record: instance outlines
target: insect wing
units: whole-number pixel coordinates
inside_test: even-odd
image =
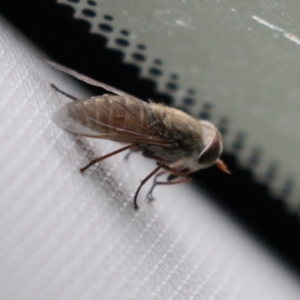
[[[163,147],[171,147],[172,143],[161,138],[157,133],[157,131],[149,126],[144,126],[138,117],[117,101],[110,101],[110,105],[105,105],[101,102],[105,102],[103,99],[115,98],[119,96],[104,95],[99,97],[101,101],[97,101],[97,97],[93,97],[89,99],[71,102],[61,108],[54,114],[53,119],[55,123],[68,132],[88,137],[99,138],[128,143],[147,144],[159,145]],[[139,100],[138,100],[140,105],[145,105]],[[129,101],[137,101],[134,99],[130,98]],[[126,121],[124,121],[124,114],[126,117]]]
[[[96,138],[101,138],[102,133],[98,131],[92,129],[80,123],[79,120],[71,116],[70,111],[70,106],[72,106],[72,103],[68,103],[68,104],[62,107],[57,111],[54,114],[52,118],[55,123],[61,128],[71,133],[84,136]]]
[[[117,89],[101,82],[99,82],[95,80],[77,72],[73,70],[59,64],[52,62],[46,60],[47,63],[53,67],[65,73],[69,74],[69,75],[78,79],[88,84],[102,88],[115,94],[120,96],[127,97],[141,101],[141,100],[131,95]]]
[[[99,87],[118,95],[113,97],[117,97],[133,104],[130,109],[118,104],[118,100],[109,106],[101,105],[101,102],[93,103],[95,97],[85,100],[72,102],[61,108],[54,116],[54,121],[62,128],[68,132],[89,137],[108,139],[116,141],[144,144],[152,144],[159,145],[163,147],[171,147],[172,143],[161,138],[156,130],[147,124],[143,125],[144,120],[138,117],[139,113],[132,110],[132,106],[138,108],[143,112],[143,102],[139,99],[115,88],[90,78],[73,70],[53,62],[45,61],[55,68],[91,85]],[[124,113],[126,116],[126,122],[120,123],[119,120],[124,118]],[[91,104],[86,107],[86,103]],[[109,97],[109,95],[102,95],[104,96]]]

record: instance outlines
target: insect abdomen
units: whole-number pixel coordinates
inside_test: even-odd
[[[90,98],[86,100],[70,103],[69,110],[70,116],[89,128],[98,132],[113,133],[125,131],[148,135],[153,132],[149,129],[153,118],[150,107],[144,102],[125,97],[105,94],[105,95]]]

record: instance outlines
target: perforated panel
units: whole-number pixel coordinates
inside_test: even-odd
[[[156,80],[159,90],[170,94],[174,97],[176,105],[198,117],[209,118],[218,126],[224,134],[226,150],[237,155],[242,165],[253,170],[259,180],[266,183],[276,195],[284,198],[291,209],[298,212],[300,195],[300,188],[298,184],[300,176],[300,167],[298,156],[300,145],[299,126],[300,97],[299,82],[299,31],[299,6],[297,1],[291,1],[287,4],[280,1],[194,1],[165,0],[145,1],[119,0],[110,1],[102,0],[89,1],[77,0],[58,0],[58,3],[70,5],[74,8],[74,18],[86,20],[91,26],[91,33],[105,35],[108,39],[108,47],[121,50],[125,55],[124,62],[138,64],[141,68],[141,76]]]

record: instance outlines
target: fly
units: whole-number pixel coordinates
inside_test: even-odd
[[[60,127],[70,133],[87,137],[105,139],[126,144],[122,148],[95,159],[79,170],[83,172],[91,166],[103,160],[126,150],[135,151],[140,151],[144,157],[155,160],[158,166],[142,180],[135,193],[133,200],[135,209],[138,209],[137,198],[141,188],[153,175],[155,180],[147,196],[150,201],[154,200],[152,194],[156,185],[169,185],[183,183],[190,181],[190,174],[214,164],[223,171],[230,174],[225,164],[219,158],[223,149],[221,134],[212,123],[196,119],[180,110],[152,102],[148,103],[115,88],[92,79],[75,71],[53,62],[48,62],[51,66],[76,78],[91,85],[104,89],[113,94],[105,94],[81,100],[62,91],[52,84],[53,88],[73,101],[65,105],[55,113],[54,120]],[[166,181],[158,181],[159,176],[169,174]]]

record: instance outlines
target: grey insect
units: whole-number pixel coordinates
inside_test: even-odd
[[[53,67],[91,85],[100,87],[112,93],[81,100],[62,91],[52,84],[53,89],[74,100],[57,111],[54,116],[54,121],[63,129],[73,134],[94,138],[106,139],[126,144],[122,148],[93,160],[79,171],[83,172],[94,164],[125,150],[136,151],[141,151],[144,157],[152,159],[158,163],[155,169],[142,180],[134,195],[134,207],[138,210],[137,199],[140,189],[151,177],[155,175],[153,184],[147,196],[150,201],[154,200],[152,193],[155,186],[177,184],[190,181],[189,174],[216,164],[223,172],[230,173],[226,166],[219,158],[223,149],[221,134],[212,123],[196,119],[177,109],[151,102],[147,103],[135,97],[103,83],[94,80],[77,72],[53,62],[46,61]],[[169,174],[166,181],[158,181],[159,176]]]

